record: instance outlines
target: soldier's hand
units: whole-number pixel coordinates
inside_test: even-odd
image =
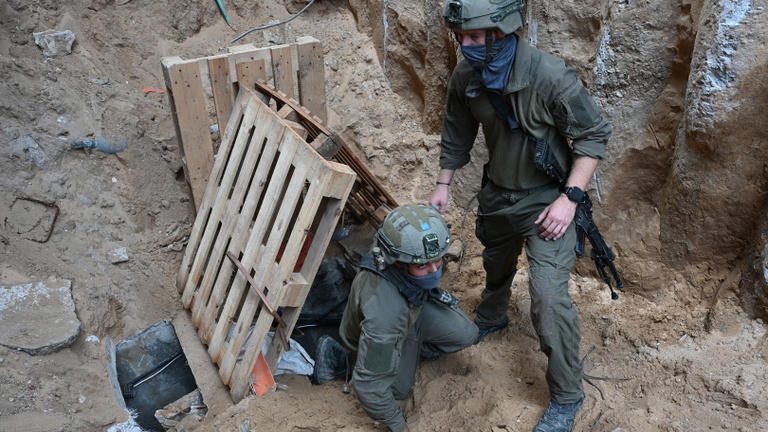
[[[448,206],[448,201],[449,193],[448,186],[439,184],[435,189],[430,199],[430,204],[436,207],[441,214],[447,210]]]
[[[544,209],[544,210],[538,217],[535,222],[539,227],[540,237],[546,240],[557,240],[564,235],[574,218],[577,204],[569,200],[566,196],[561,194],[554,202]]]

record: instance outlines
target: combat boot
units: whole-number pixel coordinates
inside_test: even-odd
[[[534,432],[572,432],[574,425],[576,415],[582,404],[584,399],[583,393],[581,397],[577,402],[566,404],[561,404],[551,400],[548,406],[539,422],[536,426]]]
[[[501,323],[487,326],[478,324],[476,320],[475,323],[478,327],[478,335],[476,340],[473,344],[478,344],[488,335],[492,333],[500,331],[508,327],[509,323],[509,319],[505,317]]]
[[[348,359],[349,352],[338,342],[333,338],[324,334],[318,340],[315,357],[315,366],[311,380],[315,384],[322,384],[347,375]]]

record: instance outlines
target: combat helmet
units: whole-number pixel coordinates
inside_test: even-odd
[[[424,264],[442,258],[445,254],[451,241],[450,230],[444,219],[434,207],[418,204],[406,204],[398,207],[389,213],[376,233],[373,251],[377,265],[390,264],[397,262],[409,264]]]
[[[523,0],[448,0],[444,10],[444,17],[446,25],[451,31],[464,31],[496,28],[505,34],[510,34],[521,28],[524,24],[523,11],[524,4]]]

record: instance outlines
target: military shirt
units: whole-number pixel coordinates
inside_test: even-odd
[[[579,155],[600,159],[604,158],[606,145],[611,133],[611,125],[605,120],[573,69],[567,66],[563,60],[532,47],[520,37],[510,79],[501,96],[510,104],[520,128],[511,130],[499,116],[489,100],[481,77],[465,59],[455,67],[449,84],[448,97],[442,132],[440,168],[455,170],[467,164],[480,125],[482,125],[490,160],[486,167],[489,180],[498,186],[513,190],[529,189],[552,183],[552,179],[533,164],[535,141],[528,138],[527,133],[538,139],[546,139],[561,166],[569,172],[573,157]]]
[[[347,348],[357,353],[357,358],[352,377],[355,391],[363,407],[370,417],[386,425],[393,431],[403,431],[406,426],[406,419],[391,390],[392,385],[397,377],[400,359],[404,341],[419,315],[422,307],[410,305],[395,286],[385,279],[371,271],[361,270],[353,281],[347,305],[340,327],[340,334],[342,341]]]

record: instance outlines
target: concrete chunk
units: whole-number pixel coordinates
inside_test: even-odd
[[[72,297],[70,280],[50,279],[46,281],[37,281],[25,284],[10,286],[0,286],[0,345],[26,352],[33,355],[47,354],[71,345],[79,333],[81,324],[76,315],[74,302]]]

